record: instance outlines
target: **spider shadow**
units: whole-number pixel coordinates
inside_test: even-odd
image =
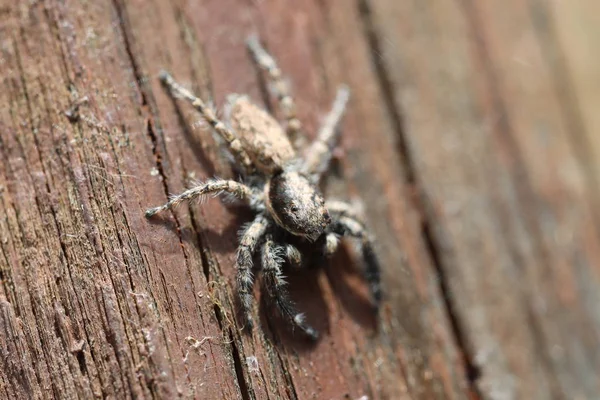
[[[307,323],[320,332],[320,337],[316,342],[305,336],[281,317],[268,297],[261,290],[260,311],[260,321],[262,326],[270,328],[263,330],[271,342],[277,345],[300,352],[312,351],[321,339],[329,333],[330,325],[328,308],[319,282],[321,273],[325,274],[334,295],[346,313],[359,325],[372,332],[377,333],[378,329],[378,319],[376,307],[372,304],[363,275],[357,270],[358,266],[347,246],[343,245],[331,260],[322,259],[309,266],[300,269],[286,268],[285,273],[290,297],[297,306],[298,311],[305,314]],[[258,275],[256,281],[261,281]],[[239,308],[239,301],[235,304]]]
[[[261,290],[261,296],[259,306],[260,325],[269,328],[263,330],[272,343],[277,346],[281,346],[301,353],[313,350],[321,339],[330,330],[328,310],[319,281],[320,268],[310,267],[299,269],[285,267],[284,272],[286,278],[289,296],[300,313],[304,314],[308,324],[319,332],[319,337],[316,341],[309,338],[279,315],[274,304],[268,297],[265,290]]]
[[[330,286],[336,297],[344,310],[356,323],[372,332],[377,333],[379,324],[377,308],[372,301],[367,285],[364,274],[358,269],[362,266],[360,258],[356,256],[355,252],[349,249],[349,243],[346,242],[341,244],[338,250],[330,260],[323,266]]]
[[[195,131],[194,126],[189,124],[182,110],[181,106],[175,97],[169,96],[174,107],[178,120],[179,125],[181,126],[186,140],[190,145],[195,156],[209,176],[214,176],[216,172],[215,163],[202,144],[203,141],[199,134]],[[200,131],[206,130],[205,129],[202,124]]]
[[[344,243],[330,260],[318,258],[302,268],[293,268],[286,265],[284,269],[290,298],[294,303],[299,311],[305,315],[307,323],[320,332],[320,339],[313,341],[305,336],[281,317],[263,289],[257,291],[260,295],[259,310],[260,326],[267,328],[262,330],[271,343],[300,352],[311,351],[330,330],[329,313],[320,282],[321,274],[325,274],[334,295],[346,313],[359,325],[373,331],[377,331],[377,313],[370,301],[364,278],[358,270],[360,263]],[[234,217],[221,232],[210,228],[179,226],[179,233],[181,240],[193,246],[198,246],[198,236],[202,237],[202,242],[217,254],[230,254],[236,251],[238,246],[238,231],[243,224],[251,220],[250,212],[243,205],[227,204]],[[149,223],[163,226],[175,232],[178,228],[174,218],[160,215],[150,219]],[[244,325],[240,310],[239,296],[234,295],[234,311],[240,327]],[[256,276],[256,286],[262,286],[260,271]],[[261,329],[258,325],[254,330]],[[195,218],[193,212],[190,218]],[[243,333],[250,333],[247,329]]]
[[[160,215],[155,215],[147,221],[153,225],[159,225],[173,231],[178,231],[181,240],[193,246],[197,246],[201,243],[205,246],[210,246],[210,250],[218,254],[230,254],[236,252],[238,245],[238,236],[239,231],[243,225],[251,220],[251,215],[248,209],[242,205],[232,204],[227,204],[227,207],[231,212],[234,217],[222,230],[218,231],[212,228],[198,225],[195,221],[192,226],[178,226],[175,220],[171,217]],[[195,213],[193,211],[190,215],[190,219],[197,221]]]

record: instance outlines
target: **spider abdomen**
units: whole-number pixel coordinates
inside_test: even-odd
[[[296,154],[285,132],[279,123],[265,111],[251,102],[247,96],[232,95],[228,100],[227,111],[227,117],[232,128],[235,132],[256,168],[266,176],[282,169],[285,164],[295,158]]]

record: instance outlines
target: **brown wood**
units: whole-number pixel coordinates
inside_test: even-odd
[[[596,2],[434,0],[297,0],[0,1],[0,398],[24,398],[375,399],[593,399],[600,393],[600,313],[600,172],[597,107],[599,103],[600,59],[593,46],[600,38]],[[293,274],[290,279],[294,299],[323,337],[314,346],[290,334],[256,295],[261,324],[252,336],[241,332],[236,317],[233,263],[239,226],[251,217],[246,211],[210,199],[148,222],[142,212],[199,179],[233,176],[209,132],[189,106],[173,102],[156,78],[164,67],[201,96],[222,105],[228,92],[245,93],[271,109],[275,103],[243,44],[250,33],[258,33],[290,79],[307,134],[312,138],[340,83],[350,84],[353,96],[344,122],[341,154],[327,183],[329,197],[361,198],[382,259],[385,297],[379,321],[371,314],[366,287],[355,269],[355,255],[349,245],[326,271]]]

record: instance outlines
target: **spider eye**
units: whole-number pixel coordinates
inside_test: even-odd
[[[291,208],[291,212],[295,213],[299,211],[299,207],[295,205],[292,205]]]

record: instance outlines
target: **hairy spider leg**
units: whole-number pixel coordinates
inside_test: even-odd
[[[180,96],[189,101],[192,105],[202,116],[214,130],[219,135],[227,142],[229,149],[234,157],[248,174],[254,170],[254,166],[249,156],[243,147],[242,143],[232,130],[227,127],[225,123],[219,120],[214,110],[206,105],[201,99],[197,97],[191,92],[175,81],[171,75],[165,71],[161,71],[160,75],[160,79],[174,97]]]
[[[364,224],[363,217],[356,205],[344,201],[336,200],[330,200],[325,203],[326,209],[332,214],[338,217],[348,217],[360,222]]]
[[[325,239],[323,243],[322,255],[327,257],[331,257],[337,251],[340,242],[339,235],[333,232],[325,233]]]
[[[224,193],[230,194],[240,199],[251,203],[255,195],[251,188],[239,182],[231,180],[215,180],[213,181],[209,181],[189,189],[178,195],[172,196],[168,202],[164,205],[148,209],[145,213],[145,216],[149,218],[156,214],[170,209],[177,206],[184,201],[190,201],[203,195],[211,193],[221,194]]]
[[[258,215],[254,220],[243,232],[241,236],[240,244],[238,248],[236,264],[236,278],[239,298],[241,303],[242,311],[246,326],[249,330],[253,328],[252,311],[254,278],[253,271],[255,267],[253,264],[253,257],[260,242],[265,234],[268,226],[268,222],[264,216]]]
[[[337,143],[339,135],[339,131],[338,126],[345,111],[350,95],[350,90],[346,85],[339,87],[332,107],[319,131],[315,140],[305,149],[304,156],[303,172],[314,177],[314,180],[318,182],[323,174],[327,169],[332,156],[332,152]]]
[[[300,120],[297,118],[295,101],[291,95],[287,83],[283,80],[282,72],[275,60],[262,46],[257,36],[252,36],[247,39],[247,45],[255,61],[260,68],[266,71],[272,83],[273,89],[278,100],[281,111],[287,123],[286,128],[287,133],[295,149],[302,147],[302,142],[303,138],[300,134],[302,127]]]
[[[342,217],[340,218],[335,218],[331,226],[331,231],[335,234],[342,236],[350,236],[360,240],[360,248],[365,266],[365,278],[369,286],[371,294],[377,308],[381,300],[382,295],[380,277],[381,268],[373,247],[373,242],[370,236],[367,232],[363,224],[356,220],[348,217]],[[331,251],[331,249],[325,249],[324,252],[326,253]]]
[[[284,255],[285,259],[291,267],[297,269],[303,267],[303,262],[302,255],[298,248],[291,244],[286,244],[282,247],[284,247]]]
[[[283,248],[276,245],[270,237],[267,237],[262,249],[262,264],[263,272],[262,281],[265,288],[270,299],[275,305],[283,318],[298,328],[309,337],[314,340],[318,339],[320,333],[306,323],[304,315],[296,310],[294,303],[290,300],[285,281],[281,269],[283,261],[282,257],[283,253]]]

